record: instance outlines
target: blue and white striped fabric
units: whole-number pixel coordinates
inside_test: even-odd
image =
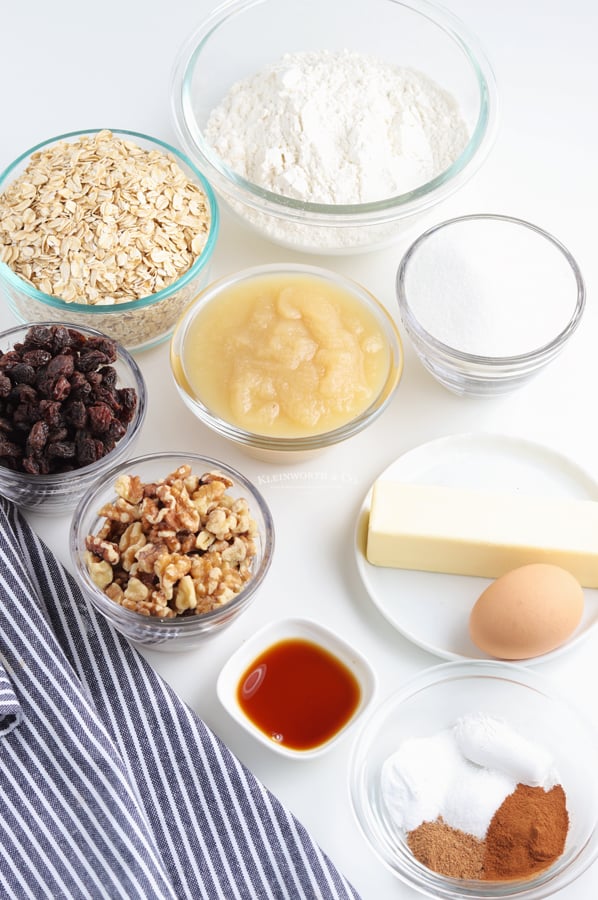
[[[357,894],[295,818],[249,772],[136,652],[90,609],[77,586],[10,503],[0,497],[0,898],[45,898],[193,898],[253,900],[276,898],[320,900],[356,900]]]

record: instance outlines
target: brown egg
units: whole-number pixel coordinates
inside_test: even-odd
[[[555,649],[565,642],[578,626],[582,616],[584,604],[584,592],[576,578],[563,568],[551,564],[535,563],[516,568],[498,578],[484,590],[472,608],[469,621],[470,638],[481,650],[494,657],[511,660],[535,657]]]

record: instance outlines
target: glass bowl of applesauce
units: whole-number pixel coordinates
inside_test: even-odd
[[[403,366],[402,342],[396,324],[383,305],[361,285],[335,272],[309,265],[282,263],[248,268],[211,283],[194,301],[176,325],[171,344],[171,366],[181,398],[202,423],[259,456],[278,461],[323,450],[357,434],[370,425],[385,409],[399,383]]]

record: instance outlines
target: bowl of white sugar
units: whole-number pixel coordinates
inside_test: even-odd
[[[553,235],[524,220],[502,215],[480,214],[455,218],[432,227],[415,240],[403,256],[397,272],[396,289],[401,318],[406,333],[424,367],[445,387],[458,395],[491,396],[506,393],[524,385],[562,352],[578,328],[585,308],[585,285],[580,269],[570,251]]]
[[[284,246],[309,253],[346,254],[382,248],[399,239],[425,213],[461,187],[475,173],[487,155],[495,132],[497,101],[493,74],[484,54],[464,24],[447,11],[425,0],[396,3],[392,0],[301,0],[235,0],[217,7],[182,47],[174,72],[172,99],[175,124],[182,145],[231,211],[262,236]]]

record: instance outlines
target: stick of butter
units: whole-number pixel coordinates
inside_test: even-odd
[[[552,563],[566,569],[585,587],[598,587],[598,502],[566,498],[527,496],[517,493],[462,489],[450,487],[378,480],[373,487],[367,534],[366,558],[372,565],[495,578],[517,567],[534,562]]]

